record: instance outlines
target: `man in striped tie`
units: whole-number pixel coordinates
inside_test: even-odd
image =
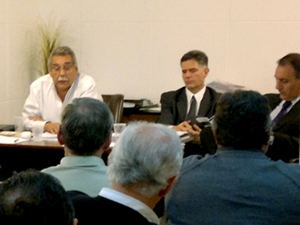
[[[287,162],[295,158],[299,158],[299,144],[300,122],[300,54],[296,53],[291,53],[278,60],[278,65],[275,72],[276,88],[279,92],[279,94],[267,94],[266,96],[268,99],[271,110],[272,128],[272,134],[270,140],[270,146],[267,154],[271,159],[276,160],[280,159]]]

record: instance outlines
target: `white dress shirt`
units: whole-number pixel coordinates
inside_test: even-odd
[[[48,74],[39,78],[33,82],[30,86],[30,93],[24,105],[22,114],[24,122],[25,129],[33,130],[32,129],[33,126],[40,126],[44,127],[45,123],[48,121],[55,123],[60,122],[61,113],[67,104],[71,103],[74,98],[87,97],[98,99],[98,94],[95,81],[92,77],[84,74],[78,74],[72,85],[68,91],[66,96],[64,102],[62,102],[57,93],[52,77]],[[34,121],[29,119],[29,116],[37,116],[43,119],[45,121]]]
[[[138,212],[146,218],[149,222],[159,224],[159,219],[152,209],[142,202],[134,198],[109,188],[104,188],[100,191],[99,195],[110,200],[114,201],[118,203],[126,206]]]
[[[195,115],[198,115],[199,107],[202,100],[205,92],[206,91],[206,87],[205,85],[202,89],[195,94],[194,94],[186,88],[185,87],[187,99],[187,111],[186,116],[188,113],[190,108],[191,102],[192,97],[195,96],[196,102],[196,110]]]

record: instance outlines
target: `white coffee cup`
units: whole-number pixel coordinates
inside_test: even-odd
[[[16,117],[14,119],[14,127],[16,132],[22,132],[23,130],[23,118],[20,116]]]
[[[33,141],[37,141],[38,142],[42,141],[42,136],[44,128],[43,126],[33,126],[32,131],[33,137]]]
[[[114,133],[119,134],[125,129],[126,125],[126,123],[115,123],[114,126]]]

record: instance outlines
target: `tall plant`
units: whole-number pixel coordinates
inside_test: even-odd
[[[57,23],[56,22],[55,20],[50,18],[48,22],[41,20],[38,24],[36,33],[37,37],[37,45],[38,49],[37,49],[39,68],[39,76],[41,76],[49,73],[48,68],[48,64],[47,66],[49,56],[53,49],[59,46],[60,41],[60,37],[62,33],[62,29],[65,23],[65,19]]]

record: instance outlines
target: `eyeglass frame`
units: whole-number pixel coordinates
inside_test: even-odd
[[[56,64],[52,65],[51,64],[50,71],[51,71],[56,74],[60,73],[62,68],[63,70],[66,74],[70,72],[73,67],[74,69],[74,65],[76,65],[72,62],[69,62],[65,63],[61,68],[61,66]],[[56,67],[58,68],[53,68]],[[69,69],[68,67],[69,65]]]

